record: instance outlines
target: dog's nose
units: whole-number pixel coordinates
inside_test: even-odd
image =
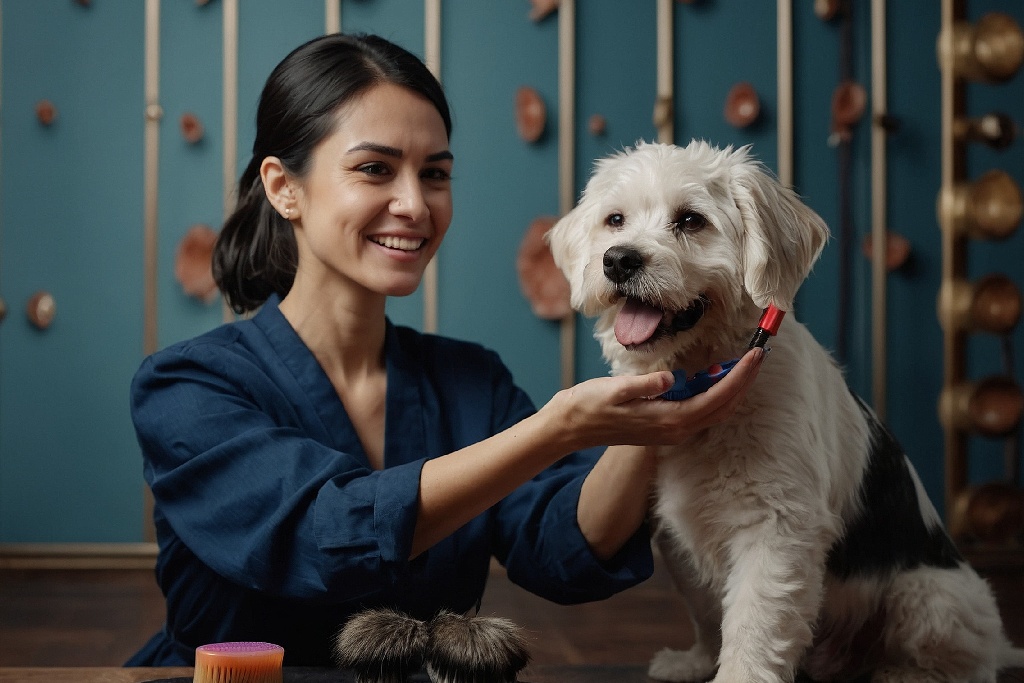
[[[643,267],[643,257],[636,249],[620,246],[613,246],[604,253],[603,260],[603,270],[606,277],[614,283],[619,284],[625,283]]]

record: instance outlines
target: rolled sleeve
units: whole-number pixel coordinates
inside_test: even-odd
[[[654,566],[648,527],[644,524],[613,557],[603,561],[595,556],[578,525],[577,510],[584,479],[593,462],[592,458],[575,455],[522,487],[500,504],[499,523],[506,552],[500,557],[512,581],[535,594],[561,604],[570,604],[603,599],[642,582],[652,575]]]
[[[358,480],[340,478],[325,485],[318,494],[314,528],[319,548],[332,559],[333,571],[328,572],[343,581],[352,577],[344,577],[346,569],[361,566],[369,579],[376,574],[391,581],[399,580],[408,565],[417,518],[420,475],[425,459],[375,472]]]

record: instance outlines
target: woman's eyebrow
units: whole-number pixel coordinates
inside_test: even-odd
[[[434,162],[444,160],[454,160],[453,154],[449,151],[445,150],[445,151],[440,152],[429,155],[426,159],[427,162]]]
[[[369,151],[400,159],[403,155],[401,150],[390,146],[369,142],[362,142],[354,146],[348,150],[349,153],[359,151]]]
[[[400,149],[386,145],[370,142],[363,142],[354,146],[348,150],[349,153],[359,151],[368,151],[400,159],[403,157],[403,153]],[[439,152],[426,156],[426,162],[434,162],[442,160],[454,160],[453,155],[449,150]]]

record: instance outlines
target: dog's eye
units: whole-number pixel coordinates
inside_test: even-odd
[[[620,213],[611,213],[606,217],[605,222],[606,225],[613,228],[620,228],[624,225],[625,221],[624,215]]]
[[[708,222],[705,216],[699,213],[690,211],[683,211],[678,214],[674,223],[677,229],[686,232],[697,232],[707,227]]]

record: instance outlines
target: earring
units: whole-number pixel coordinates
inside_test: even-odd
[[[291,216],[292,209],[290,207],[284,209],[284,217],[288,220],[290,220]]]

